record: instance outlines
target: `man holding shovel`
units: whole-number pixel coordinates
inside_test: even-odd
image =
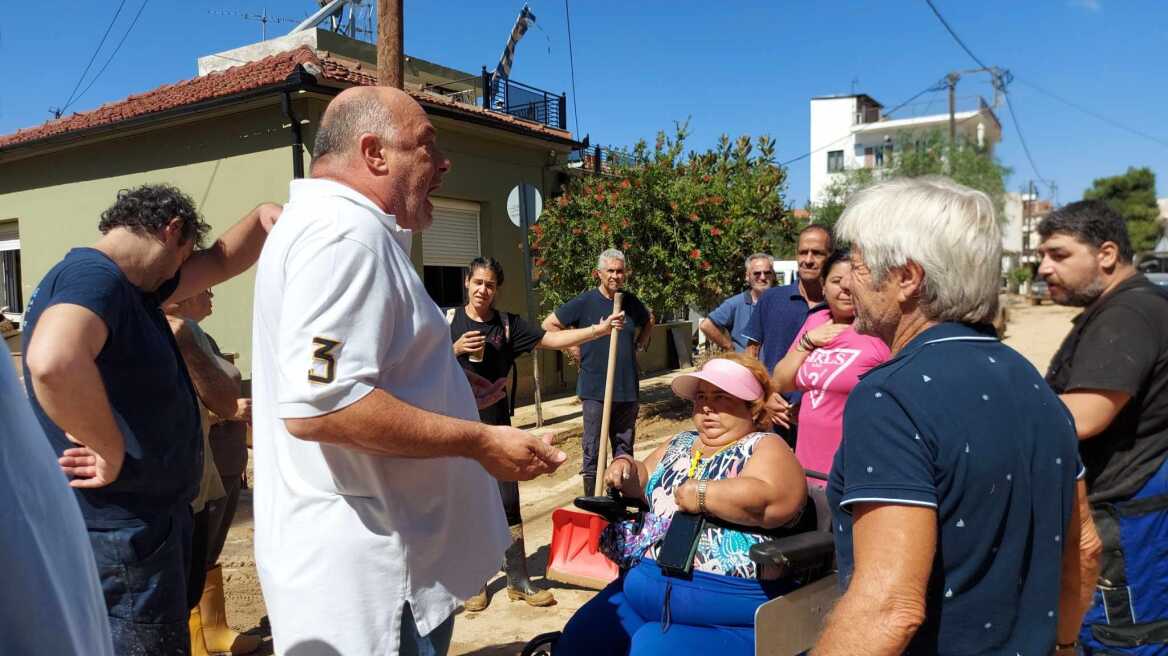
[[[639,407],[639,373],[636,360],[636,351],[646,348],[655,322],[652,314],[633,293],[624,292],[621,309],[625,312],[624,326],[617,334],[618,344],[613,381],[610,427],[612,453],[632,455],[635,435],[635,423]],[[583,406],[582,469],[584,495],[594,495],[598,451],[604,402],[606,370],[611,337],[605,337],[568,350],[581,363],[576,390]],[[542,328],[548,332],[590,326],[613,314],[613,295],[622,291],[627,277],[626,259],[621,250],[609,249],[600,254],[594,274],[598,280],[597,288],[586,291],[559,307],[543,321]]]

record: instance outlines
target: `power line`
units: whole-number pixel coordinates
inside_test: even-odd
[[[1048,189],[1052,188],[1053,183],[1041,175],[1026,141],[1012,104],[1009,92],[1005,84],[1006,80],[1002,80],[995,75],[995,87],[1000,83],[1005,100],[1025,155],[1035,175]],[[937,9],[932,0],[924,0],[937,18],[956,42],[965,52],[972,59],[983,69],[990,69],[972,51],[962,40]]]
[[[949,33],[962,49],[982,68],[988,68],[965,44],[940,13],[931,0],[926,0],[926,2],[935,15]]]
[[[143,2],[126,31],[111,54],[102,67],[85,88],[77,97],[75,100],[79,100],[93,85],[100,77],[108,67],[124,43],[136,24],[139,18],[149,1],[150,0],[143,0]]]
[[[572,36],[569,7],[569,0],[565,0],[565,12],[567,24],[567,29],[570,65],[572,93],[573,111],[576,128],[576,137],[580,138],[579,117],[574,69],[574,58],[572,44]]]
[[[1044,178],[1038,169],[1029,149],[1022,130],[1014,111],[1009,93],[1004,93],[1006,104],[1019,137],[1023,150],[1036,177],[1051,190],[1053,185],[1052,181]]]
[[[826,144],[801,155],[779,163],[780,166],[788,166],[788,165],[806,158],[811,155],[826,149],[851,136],[851,132],[831,141]],[[943,82],[932,85],[918,92],[908,99],[900,103],[892,109],[883,113],[886,117],[911,103],[918,98],[928,92],[938,90]]]
[[[56,118],[60,117],[76,99],[75,95],[84,80],[110,33],[125,4],[126,0],[121,1],[103,35],[74,87],[71,91],[67,99],[59,109],[49,109],[54,113]]]
[[[1025,80],[1017,80],[1022,84],[1099,120],[1115,127],[1164,146],[1168,147],[1168,141],[1137,129],[1128,126],[1096,112]]]

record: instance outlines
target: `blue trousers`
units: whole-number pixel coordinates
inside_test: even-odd
[[[1142,656],[1168,655],[1168,460],[1132,499],[1119,502],[1093,504],[1093,515],[1103,543],[1103,566],[1093,605],[1085,617],[1080,639],[1087,654],[1126,654]]]
[[[611,654],[644,655],[698,653],[720,656],[751,656],[754,652],[754,613],[758,607],[774,595],[776,591],[765,591],[759,581],[695,571],[692,580],[664,577],[655,561],[644,559],[624,576],[611,584],[585,605],[571,618],[555,648],[556,656]]]
[[[187,581],[192,557],[192,515],[189,507],[185,505],[171,513],[133,526],[105,529],[89,528],[88,533],[95,557],[109,618],[115,653],[125,656],[184,656],[189,653]]]
[[[445,656],[448,651],[452,636],[454,616],[452,615],[430,633],[426,635],[421,635],[416,625],[410,606],[406,604],[403,611],[399,656]]]

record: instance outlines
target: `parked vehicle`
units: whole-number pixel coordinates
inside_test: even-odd
[[[1152,282],[1162,287],[1168,287],[1168,252],[1147,252],[1138,254],[1135,259],[1135,267],[1142,273]]]
[[[1038,278],[1030,282],[1029,293],[1029,300],[1032,305],[1041,305],[1042,301],[1050,299],[1048,284],[1044,279]]]

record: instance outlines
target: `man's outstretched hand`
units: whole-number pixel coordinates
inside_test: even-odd
[[[527,432],[508,426],[488,426],[485,447],[478,460],[491,475],[502,481],[526,481],[555,471],[567,460],[567,454],[551,445],[551,435],[537,437]]]

